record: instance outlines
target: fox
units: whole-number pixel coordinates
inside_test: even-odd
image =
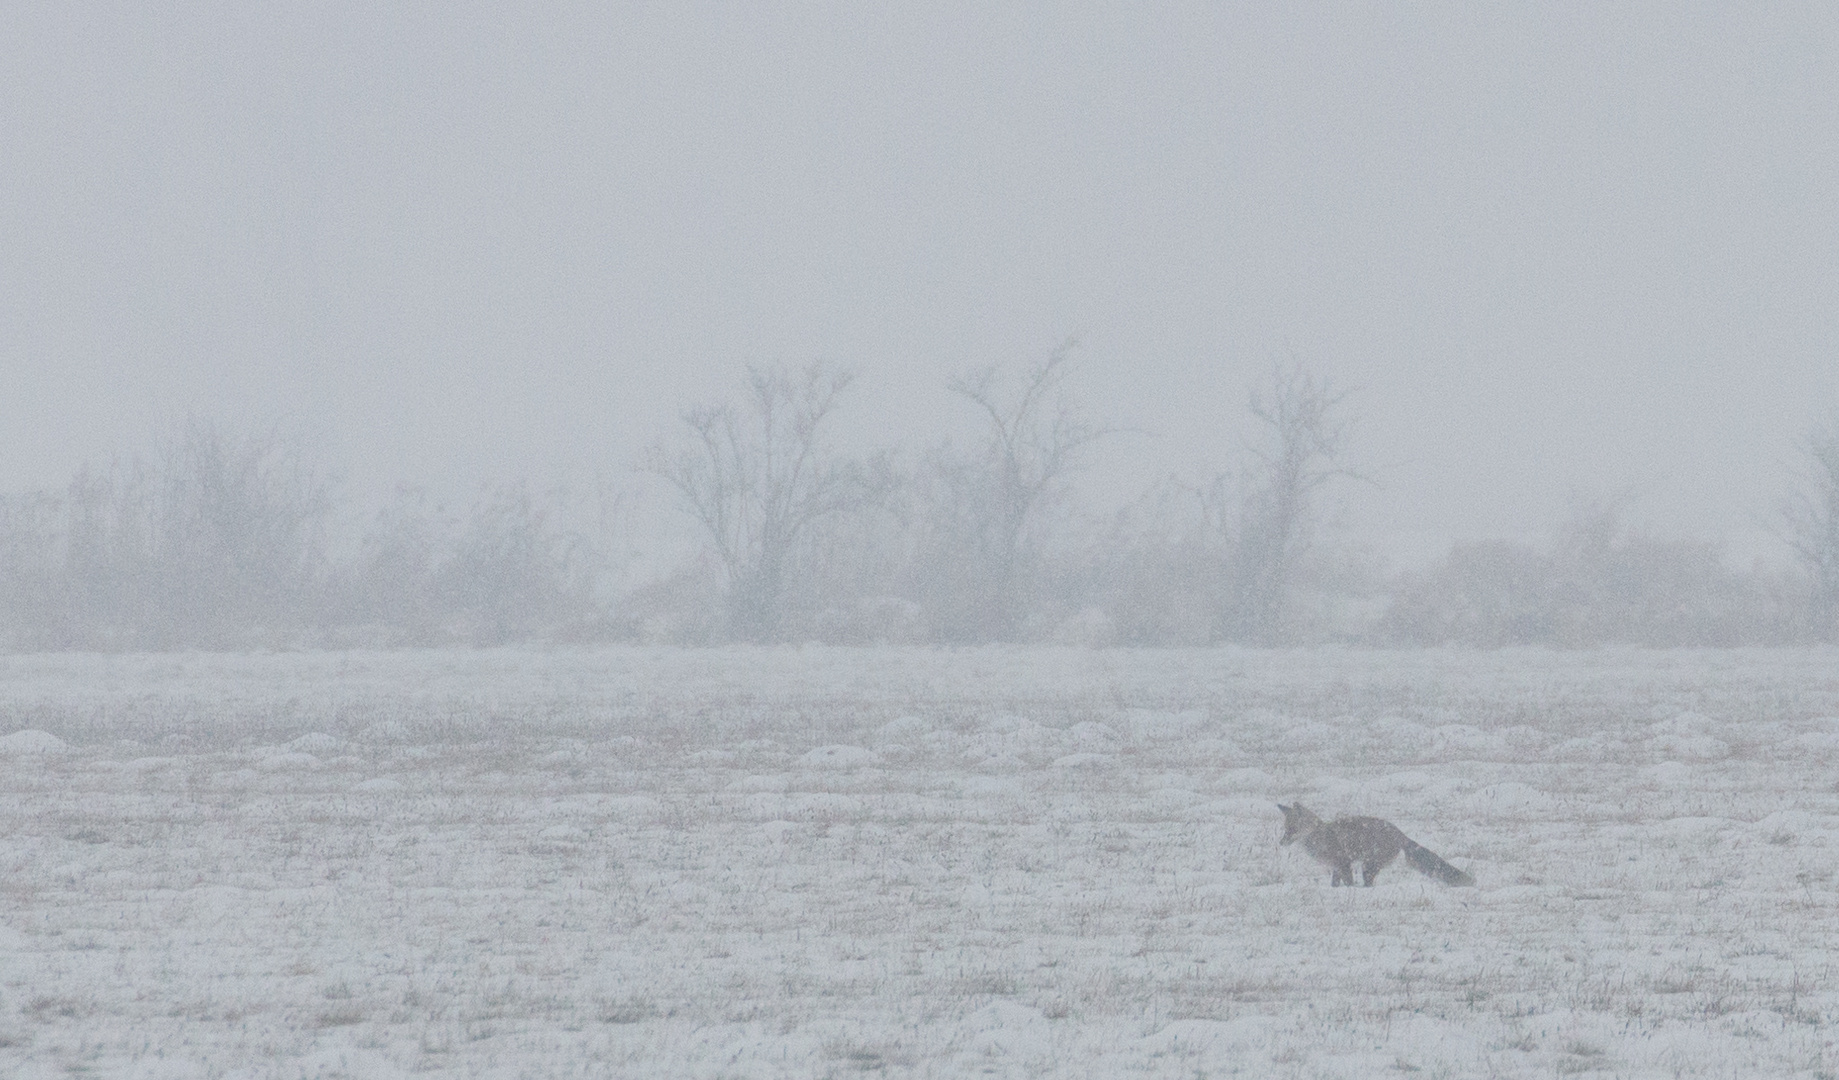
[[[1298,803],[1292,806],[1278,805],[1285,817],[1281,846],[1300,841],[1304,850],[1315,860],[1332,868],[1331,886],[1354,886],[1353,862],[1362,863],[1363,885],[1371,887],[1379,873],[1402,852],[1410,865],[1418,871],[1452,886],[1474,886],[1474,878],[1407,837],[1401,830],[1387,820],[1371,817],[1340,817],[1329,823]]]

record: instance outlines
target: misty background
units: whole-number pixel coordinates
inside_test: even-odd
[[[16,11],[0,44],[0,490],[0,643],[12,648],[224,647],[530,640],[780,640],[1730,644],[1830,637],[1839,579],[1839,450],[1839,16],[1828,4],[1736,9],[1653,4],[1391,11],[1358,6],[1093,8],[618,5],[322,6],[256,10],[125,5]],[[759,403],[793,419],[814,385],[849,374],[810,441],[815,471],[781,492],[812,513],[771,524],[762,451],[777,443]],[[694,462],[725,405],[733,512],[712,526]],[[1311,437],[1270,421],[1281,400],[1326,406]],[[1307,450],[1300,473],[1275,469],[1285,447]]]

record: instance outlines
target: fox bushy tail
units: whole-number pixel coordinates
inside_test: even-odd
[[[1475,881],[1471,875],[1457,868],[1426,848],[1408,839],[1402,844],[1406,860],[1416,870],[1452,886],[1473,886]]]

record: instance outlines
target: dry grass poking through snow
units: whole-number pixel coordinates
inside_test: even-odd
[[[963,1076],[1839,1076],[1835,830],[1839,819],[1839,652],[1497,654],[809,650],[0,659],[0,1074],[11,1076]],[[1478,878],[1478,889],[1446,889],[1397,863],[1373,889],[1329,889],[1327,869],[1277,845],[1276,799],[1294,796],[1323,812],[1378,813]]]

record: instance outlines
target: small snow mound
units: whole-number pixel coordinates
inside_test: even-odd
[[[877,764],[880,759],[878,754],[865,748],[847,745],[837,744],[815,748],[800,757],[800,763],[809,768],[833,770],[853,769]]]
[[[1683,837],[1696,837],[1716,832],[1731,825],[1729,819],[1701,816],[1682,816],[1667,819],[1661,826],[1664,830]]]
[[[1364,725],[1373,732],[1385,735],[1390,740],[1408,739],[1419,740],[1429,736],[1430,730],[1423,725],[1395,713],[1388,713],[1375,718]]]
[[[1328,724],[1312,720],[1299,720],[1281,727],[1279,737],[1286,746],[1297,749],[1314,749],[1337,742],[1342,736],[1341,730]]]
[[[1506,740],[1501,736],[1471,725],[1459,724],[1450,724],[1437,727],[1433,733],[1436,749],[1442,752],[1461,752],[1487,754],[1498,753],[1506,749]]]
[[[1477,810],[1496,813],[1540,811],[1548,809],[1554,801],[1551,797],[1522,782],[1506,782],[1481,788],[1470,797],[1471,804]]]
[[[970,1050],[984,1058],[1010,1056],[1030,1058],[1052,1053],[1051,1033],[1052,1024],[1040,1010],[1008,1000],[998,1000],[966,1016],[961,1024]]]
[[[1208,715],[1200,710],[1189,710],[1177,712],[1132,708],[1125,713],[1126,724],[1134,737],[1143,740],[1165,740],[1190,736],[1205,725]]]
[[[1677,761],[1664,761],[1640,770],[1640,777],[1657,787],[1670,788],[1681,786],[1690,781],[1693,771],[1689,766]]]
[[[997,752],[986,755],[973,752],[964,757],[967,767],[973,768],[985,773],[1011,773],[1027,769],[1027,762],[1017,755],[1011,753]]]
[[[1650,735],[1657,736],[1701,735],[1710,732],[1715,722],[1709,717],[1699,713],[1686,711],[1647,726]]]
[[[1355,808],[1379,806],[1379,796],[1383,789],[1372,779],[1355,779],[1338,776],[1328,776],[1320,779],[1315,786],[1321,797],[1322,805]],[[1345,812],[1364,814],[1376,812],[1368,809],[1350,809]]]
[[[725,790],[736,793],[780,793],[789,790],[790,784],[789,779],[782,775],[765,775],[755,774],[740,778],[730,783]]]
[[[1009,1000],[998,1000],[964,1017],[963,1028],[972,1031],[986,1031],[1013,1028],[1043,1026],[1048,1023],[1041,1010]]]
[[[891,740],[910,738],[924,734],[932,729],[932,725],[922,717],[910,714],[901,716],[883,725],[879,730],[879,734]]]
[[[1789,809],[1774,812],[1757,821],[1752,828],[1766,839],[1782,836],[1794,837],[1810,830],[1814,824],[1814,815],[1802,810]]]
[[[1435,782],[1433,776],[1420,771],[1404,771],[1386,775],[1377,779],[1376,786],[1385,790],[1397,792],[1421,792]]]
[[[785,807],[790,817],[803,820],[832,820],[858,817],[861,812],[861,803],[853,797],[834,793],[815,792],[811,793],[796,793],[785,797]]]
[[[969,777],[963,782],[962,791],[967,795],[983,798],[1002,797],[1026,797],[1029,789],[1013,775],[983,775]]]
[[[1143,796],[1142,803],[1144,809],[1150,812],[1166,815],[1190,816],[1196,804],[1202,800],[1202,796],[1190,790],[1175,788],[1161,788],[1152,791]]]
[[[1246,756],[1239,746],[1229,739],[1217,738],[1193,738],[1180,743],[1182,756],[1191,764],[1220,766],[1241,761]]]
[[[300,1076],[362,1076],[382,1080],[406,1080],[411,1074],[396,1065],[379,1050],[345,1046],[329,1049],[315,1049],[289,1060],[290,1067],[296,1065]],[[160,1074],[137,1070],[134,1075],[147,1076]],[[195,1075],[175,1071],[166,1075]]]
[[[573,842],[585,839],[587,834],[584,830],[577,826],[565,824],[558,824],[542,829],[539,834],[540,839],[553,842]]]
[[[604,808],[614,816],[623,819],[653,819],[663,815],[664,805],[655,798],[639,795],[609,797],[603,804]]]
[[[347,745],[345,740],[323,733],[315,732],[301,736],[286,744],[287,749],[305,754],[322,755],[339,752]]]
[[[1691,736],[1666,735],[1654,738],[1653,749],[1677,757],[1698,760],[1717,760],[1729,755],[1729,745],[1721,740],[1708,736]]]
[[[367,743],[396,743],[408,741],[409,735],[407,727],[399,721],[387,720],[368,726],[357,737]]]
[[[1106,724],[1090,721],[1086,721],[1074,725],[1070,730],[1070,734],[1076,744],[1086,746],[1102,745],[1107,746],[1115,744],[1119,737],[1116,731]]]
[[[1653,750],[1671,757],[1699,760],[1717,760],[1729,754],[1728,744],[1708,734],[1717,726],[1712,718],[1694,712],[1682,712],[1664,720],[1648,725],[1647,730]]]
[[[1262,828],[1278,815],[1275,801],[1267,797],[1231,796],[1211,800],[1196,809],[1196,813],[1207,820],[1256,822]]]
[[[1057,769],[1070,769],[1095,770],[1112,768],[1115,764],[1114,759],[1109,755],[1086,752],[1063,756],[1051,762],[1051,767]]]
[[[35,729],[25,729],[0,738],[0,754],[9,755],[38,755],[60,753],[68,751],[68,744],[47,732]]]
[[[1580,757],[1587,759],[1601,759],[1610,753],[1611,741],[1600,734],[1566,739],[1553,748],[1551,752],[1554,756],[1561,758]]]
[[[1271,792],[1276,788],[1277,782],[1270,774],[1261,769],[1248,767],[1230,770],[1220,775],[1215,785],[1219,789],[1233,791]]]
[[[291,752],[269,754],[260,760],[257,767],[263,772],[274,772],[312,770],[320,767],[321,763],[319,758],[309,753]]]
[[[968,761],[990,765],[997,761],[1017,761],[1026,756],[1041,751],[1044,746],[1057,741],[1057,733],[1025,717],[1006,715],[992,719],[984,728],[967,736],[962,743],[964,757]]]
[[[1002,734],[1009,734],[1024,730],[1036,725],[1026,717],[1012,713],[994,713],[983,717],[979,726],[984,731]]]
[[[403,791],[403,784],[398,780],[392,777],[378,777],[358,783],[352,787],[354,791],[370,793],[389,793]]]

